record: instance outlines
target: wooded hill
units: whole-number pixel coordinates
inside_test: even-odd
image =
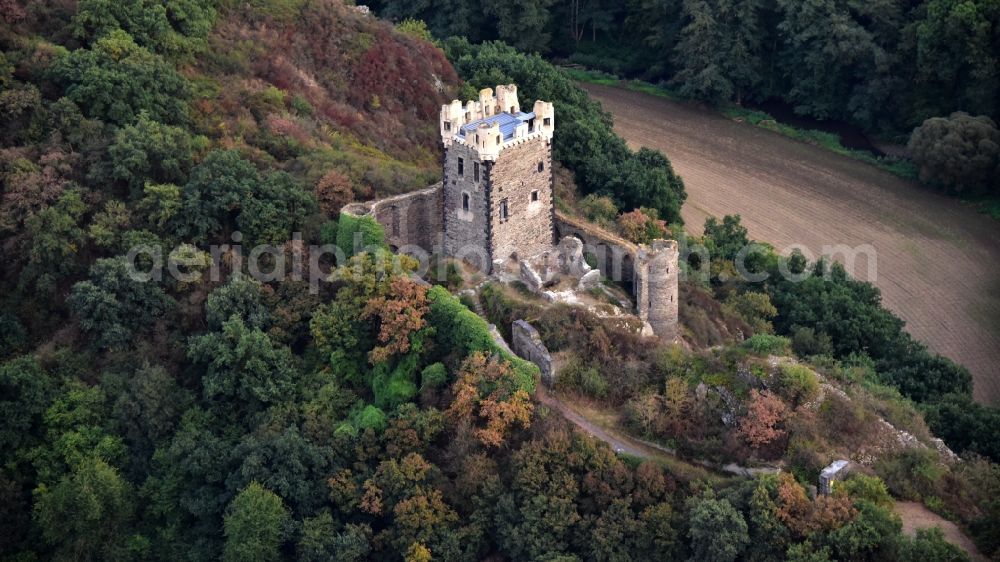
[[[422,187],[438,178],[437,107],[483,81],[529,83],[527,95],[556,100],[562,135],[555,150],[583,193],[605,198],[601,208],[640,209],[659,228],[678,217],[684,189],[663,154],[631,151],[610,131],[610,119],[549,64],[499,45],[479,48],[458,40],[445,46],[453,64],[412,25],[397,28],[334,0],[132,0],[3,0],[0,33],[0,242],[5,260],[0,291],[0,560],[409,560],[558,559],[953,560],[963,556],[934,533],[903,537],[883,481],[860,473],[835,499],[813,501],[804,490],[831,449],[809,448],[793,478],[693,479],[655,463],[618,456],[531,399],[538,370],[495,344],[485,322],[449,292],[465,284],[456,267],[441,286],[414,282],[409,259],[392,275],[378,225],[334,216],[344,202]],[[706,320],[689,319],[693,352],[661,346],[629,356],[636,390],[694,390],[704,378],[739,391],[726,367],[761,362],[761,351],[699,336],[719,318],[762,334],[809,322],[795,306],[774,317],[751,296],[723,307],[710,284],[692,288]],[[998,549],[997,465],[973,459],[952,468],[929,456],[889,458],[884,475],[894,493],[933,502],[941,490],[952,490],[939,507],[966,506],[959,514],[988,553]],[[224,255],[219,281],[212,281],[208,243],[235,243],[237,229],[245,246],[271,242],[290,255],[306,244],[347,240],[359,229],[375,248],[352,256],[317,293],[292,277],[262,283],[235,269],[234,252]],[[191,275],[143,283],[130,276],[126,252],[137,244],[162,249],[164,260]],[[802,355],[833,353],[831,373],[848,354],[835,324],[793,337]],[[771,398],[736,413],[747,420],[749,442],[792,428],[768,413],[781,409]],[[937,386],[903,391],[963,394],[961,371],[945,364]],[[591,318],[571,318],[592,350],[608,336]],[[856,297],[877,318],[877,293],[834,285],[844,301]],[[920,414],[911,403],[888,391],[887,403],[920,428]],[[731,219],[710,239],[724,245],[740,232]],[[708,344],[730,350],[722,361],[703,360]],[[586,380],[618,384],[594,365]],[[887,342],[901,341],[898,325],[886,320]],[[799,300],[783,288],[767,298]],[[863,356],[844,364],[871,366]],[[557,316],[553,326],[576,326]]]

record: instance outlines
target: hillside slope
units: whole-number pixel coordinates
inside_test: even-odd
[[[1000,279],[993,264],[1000,258],[1000,241],[995,224],[971,208],[878,171],[869,166],[827,154],[820,149],[710,115],[692,107],[638,93],[589,84],[584,88],[616,115],[616,131],[633,144],[668,151],[685,180],[692,199],[683,211],[689,225],[702,225],[707,217],[739,213],[751,236],[781,248],[803,243],[815,256],[826,246],[874,247],[877,260],[873,271],[863,258],[855,266],[854,276],[880,287],[886,306],[905,320],[908,332],[936,351],[969,368],[975,380],[974,393],[977,401],[994,405],[1000,398],[997,363],[1000,358],[1000,300],[992,289]]]
[[[461,86],[438,48],[333,0],[0,0],[4,20],[0,35],[0,246],[5,262],[0,289],[0,560],[245,561],[459,560],[800,559],[813,546],[835,560],[931,560],[930,551],[961,561],[962,556],[938,537],[904,537],[881,480],[858,476],[835,499],[811,501],[804,487],[838,449],[826,448],[807,412],[762,427],[811,437],[793,449],[800,475],[705,484],[657,464],[618,455],[531,398],[540,371],[496,342],[487,323],[444,287],[415,281],[413,260],[389,254],[381,227],[368,218],[332,217],[345,201],[420,187],[438,174],[435,109]],[[617,204],[679,218],[684,186],[661,153],[628,150],[602,111],[565,77],[537,57],[526,59],[506,47],[452,44],[479,86],[517,80],[563,101],[564,135],[556,148],[589,191],[614,196]],[[602,361],[578,366],[576,379],[628,401],[635,390],[656,406],[665,380],[674,399],[698,398],[698,378],[740,391],[733,366],[749,353],[709,319],[687,328],[693,340],[718,345],[719,358],[605,330],[583,314],[552,315],[547,332]],[[945,489],[988,553],[996,552],[996,466],[981,460],[949,471],[932,456],[888,458],[886,481],[910,497],[932,503]],[[714,395],[697,410],[703,432],[689,434],[689,447],[749,455],[746,442],[718,420],[754,418],[737,403],[721,403]],[[733,316],[707,287],[682,306]],[[885,404],[921,428],[920,414],[895,393]],[[296,277],[298,261],[323,265],[310,279]],[[344,257],[333,271],[328,249],[336,240]],[[460,268],[451,266],[444,284],[463,284]],[[357,233],[370,245],[359,252],[350,242]],[[767,318],[754,318],[754,330],[769,331]],[[828,417],[852,421],[837,408]],[[787,339],[762,340],[788,349]],[[419,36],[420,25],[400,26]],[[813,380],[800,371],[793,383]]]

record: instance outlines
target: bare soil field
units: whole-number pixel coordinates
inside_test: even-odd
[[[750,125],[737,123],[707,110],[633,91],[585,83],[581,85],[615,117],[615,130],[634,147],[645,146],[663,151],[684,179],[689,197],[682,211],[688,229],[699,235],[707,215],[740,214],[752,238],[772,244],[781,252],[797,245],[814,258],[824,254],[824,246],[845,245],[854,249],[869,244],[877,254],[875,275],[871,275],[864,256],[849,270],[857,278],[871,281],[881,289],[885,305],[906,321],[908,332],[934,350],[968,367],[975,378],[975,398],[983,403],[1000,404],[1000,225],[965,205],[860,162]]]

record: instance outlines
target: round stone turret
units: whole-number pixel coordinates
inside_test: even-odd
[[[655,334],[665,341],[674,342],[678,337],[678,284],[679,254],[676,240],[654,240],[651,245],[640,245],[635,266],[635,292],[637,313],[641,319],[647,322]]]

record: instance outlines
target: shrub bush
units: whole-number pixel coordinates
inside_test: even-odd
[[[359,429],[373,429],[379,432],[387,426],[387,416],[382,410],[372,405],[368,405],[362,410],[358,414],[355,420],[356,424]]]
[[[835,488],[835,492],[839,494],[845,494],[856,501],[866,501],[884,508],[892,508],[894,501],[890,495],[887,487],[884,481],[879,478],[857,473],[838,483]]]
[[[596,366],[586,363],[578,357],[574,357],[557,373],[557,387],[578,392],[592,398],[603,399],[607,397],[608,391],[608,384],[601,372]]]
[[[809,327],[797,327],[793,329],[792,340],[792,348],[796,354],[803,357],[819,355],[827,355],[831,354],[833,350],[831,338],[828,334],[824,333],[816,334],[815,328]]]
[[[502,286],[490,283],[483,287],[480,293],[480,301],[490,322],[496,326],[508,341],[512,337],[511,326],[514,320],[531,318],[538,313],[536,307],[519,302],[506,295]]]
[[[742,347],[748,349],[753,353],[760,356],[771,355],[784,355],[788,353],[790,346],[789,338],[761,333],[755,334],[743,342]]]
[[[807,367],[800,365],[787,363],[780,366],[776,384],[776,390],[781,396],[795,407],[816,398],[819,392],[819,384],[815,374]]]
[[[608,229],[613,226],[618,216],[618,209],[613,201],[610,197],[602,196],[595,194],[589,194],[579,201],[578,206],[586,218],[591,221]]]
[[[424,368],[421,374],[421,388],[437,388],[446,384],[448,376],[446,367],[442,363],[438,362],[430,365]]]
[[[934,451],[927,449],[910,449],[896,455],[882,457],[875,465],[875,472],[886,484],[894,496],[913,501],[921,501],[925,495],[934,495],[939,480],[944,474],[946,469],[939,461],[938,454]]]

